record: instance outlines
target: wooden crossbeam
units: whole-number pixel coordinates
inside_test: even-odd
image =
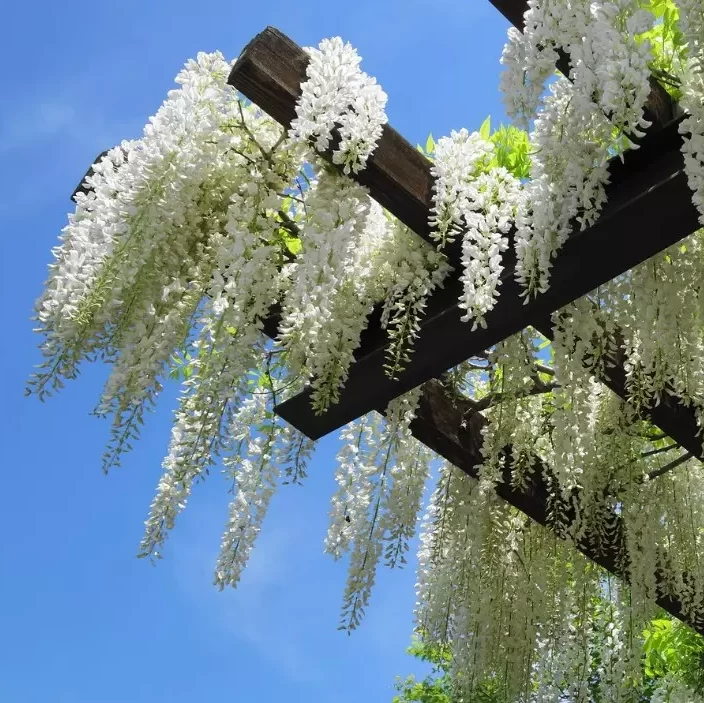
[[[267,27],[246,46],[232,70],[228,82],[282,125],[288,127],[295,116],[295,104],[301,93],[300,85],[305,80],[308,57],[301,47],[273,27]],[[391,212],[401,213],[397,217],[410,228],[426,239],[430,238],[427,210],[431,197],[433,180],[428,169],[428,161],[395,130],[385,124],[375,155],[368,160],[366,168],[356,176],[356,180],[367,187],[378,202]]]
[[[699,459],[704,459],[704,439],[700,434],[696,415],[693,407],[685,405],[674,395],[666,391],[662,393],[659,403],[641,411],[641,415],[656,425],[693,456]],[[626,377],[623,352],[621,349],[612,367],[606,368],[598,379],[608,387],[621,398],[627,398]],[[546,338],[552,340],[554,331],[550,319],[541,321],[534,321],[533,326]]]
[[[87,179],[94,174],[94,166],[98,163],[107,155],[109,150],[105,150],[98,155],[91,165],[78,185],[73,192],[71,198],[75,203],[76,197],[79,193],[87,193],[89,189]]]
[[[379,327],[371,327],[365,334],[339,402],[322,415],[315,415],[310,404],[310,393],[305,391],[280,405],[276,412],[311,438],[317,438],[374,409],[384,408],[389,401],[530,325],[550,333],[550,314],[692,233],[698,226],[698,217],[686,179],[677,120],[645,138],[640,149],[627,153],[623,161],[616,159],[610,165],[609,201],[597,223],[590,229],[574,232],[554,262],[550,290],[525,304],[514,276],[514,262],[507,255],[499,300],[487,317],[487,328],[471,331],[471,325],[462,322],[458,301],[461,288],[456,271],[443,289],[431,295],[409,365],[396,381],[389,379],[384,370],[388,337]],[[433,181],[429,162],[394,130],[386,126],[377,149],[358,178],[381,204],[422,237],[431,242],[428,221]],[[280,123],[288,125],[293,117],[308,56],[295,43],[273,28],[267,28],[248,45],[233,69],[229,81]],[[675,400],[653,410],[653,420],[689,451],[699,457],[703,455],[693,410],[681,407]],[[623,371],[608,369],[604,382],[623,396]],[[457,262],[456,251],[449,254]]]
[[[523,31],[524,23],[524,14],[528,8],[528,4],[527,0],[489,0],[492,5],[514,26]]]
[[[487,422],[468,399],[451,393],[437,381],[430,381],[424,385],[416,417],[411,426],[413,436],[473,478],[478,478],[478,467],[481,463],[482,429]],[[522,489],[511,485],[511,470],[510,459],[504,464],[502,481],[496,485],[495,490],[499,496],[540,524],[549,527],[548,512],[548,489],[545,483],[545,467],[536,459],[535,469],[527,486]],[[624,545],[624,526],[620,517],[614,516],[613,540],[610,544],[597,547],[600,541],[588,533],[583,540],[575,545],[585,556],[614,574],[627,578],[620,555],[625,551],[617,545]],[[656,600],[658,605],[700,633],[704,635],[704,619],[687,617],[677,599],[661,595]],[[508,457],[512,456],[509,446],[504,453]]]

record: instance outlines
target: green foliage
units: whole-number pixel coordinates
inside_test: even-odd
[[[653,54],[653,59],[650,67],[654,75],[675,100],[680,98],[680,81],[678,77],[682,75],[685,64],[684,52],[685,48],[685,40],[677,24],[678,16],[678,9],[673,0],[641,0],[641,6],[654,14],[656,18],[656,23],[653,28],[639,37],[641,41],[650,40]]]
[[[530,153],[531,149],[528,134],[524,131],[511,125],[507,126],[501,124],[498,129],[491,134],[490,140],[495,146],[494,158],[490,164],[490,168],[503,167],[513,174],[516,178],[525,179],[529,177],[531,164]]]
[[[449,647],[436,646],[424,643],[421,638],[414,638],[411,646],[407,649],[407,653],[419,659],[432,665],[432,672],[423,681],[417,681],[414,676],[409,676],[405,679],[398,679],[396,685],[397,690],[400,695],[394,697],[393,703],[451,703],[451,684],[449,674],[451,659]]]
[[[489,115],[484,121],[480,127],[479,132],[480,136],[485,140],[489,140],[491,136],[491,118]]]
[[[435,149],[435,142],[432,133],[431,133],[426,140],[425,151],[426,154],[430,154],[434,153]]]
[[[478,131],[481,136],[495,145],[494,158],[486,164],[487,171],[499,167],[504,167],[517,178],[524,179],[529,178],[531,165],[530,154],[531,149],[528,134],[524,131],[511,125],[507,126],[501,124],[498,129],[492,132],[491,127],[491,117],[487,116]],[[419,144],[417,146],[418,151],[432,161],[434,157],[436,143],[431,133],[427,139],[424,147]]]
[[[286,228],[279,228],[278,233],[281,239],[283,247],[294,257],[300,253],[302,245],[300,238],[291,234]]]
[[[424,643],[421,638],[414,638],[412,645],[407,649],[407,653],[419,659],[432,665],[432,672],[419,682],[412,674],[405,679],[397,679],[396,688],[400,695],[393,697],[393,703],[451,703],[455,700],[452,690],[451,678],[449,673],[452,659],[449,647],[432,645]],[[490,681],[484,684],[477,693],[472,703],[504,703],[504,698],[500,693],[498,684]]]
[[[643,680],[636,686],[640,703],[648,703],[658,683],[668,676],[680,681],[697,694],[704,695],[704,637],[679,621],[664,616],[654,619],[644,633]],[[407,653],[422,661],[432,665],[431,673],[420,681],[413,676],[397,680],[396,687],[399,694],[393,698],[393,703],[459,703],[453,695],[450,673],[452,659],[449,647],[425,644],[421,637],[414,639]],[[484,683],[471,703],[510,703],[502,693],[497,682],[489,681]]]
[[[667,675],[676,677],[698,694],[704,694],[704,638],[685,625],[677,621],[661,618],[652,621],[649,628],[645,632],[644,655],[644,670],[646,682],[651,685]]]
[[[193,358],[189,352],[186,351],[181,353],[176,353],[172,356],[171,365],[169,372],[169,378],[176,380],[186,380],[191,377],[193,370],[192,362]]]

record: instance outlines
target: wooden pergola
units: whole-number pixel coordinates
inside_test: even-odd
[[[380,323],[380,311],[373,312],[338,403],[320,416],[313,412],[307,390],[276,406],[276,413],[314,440],[372,410],[384,411],[389,401],[423,383],[419,409],[411,427],[413,436],[473,478],[481,462],[482,428],[487,422],[473,401],[449,389],[440,379],[448,370],[530,325],[550,340],[553,336],[551,314],[698,230],[700,224],[684,170],[679,124],[683,116],[664,89],[653,79],[645,116],[653,123],[638,148],[611,162],[608,201],[596,223],[582,232],[577,225],[554,262],[549,291],[525,302],[515,278],[515,258],[510,249],[505,254],[500,296],[495,307],[486,317],[487,327],[472,331],[469,323],[462,322],[458,302],[461,290],[459,241],[444,250],[455,269],[444,286],[431,294],[409,364],[393,381],[383,371],[388,338]],[[354,176],[386,210],[435,247],[428,222],[434,188],[430,162],[392,127],[385,125],[378,145],[363,171]],[[291,125],[309,59],[303,49],[276,29],[268,27],[249,43],[232,69],[228,82],[282,125]],[[704,460],[704,447],[693,408],[682,404],[675,396],[665,394],[658,405],[643,411],[643,415],[688,452],[666,469],[693,457]],[[548,525],[548,493],[543,471],[533,471],[528,485],[522,489],[511,485],[510,446],[502,481],[495,487],[498,495],[542,525]],[[604,549],[588,534],[575,545],[586,556],[614,574],[627,577],[627,567],[622,563],[624,528],[616,514],[613,545]],[[605,368],[600,380],[621,398],[626,398],[626,372],[619,358],[614,366]],[[489,0],[512,23],[521,29],[527,0]],[[679,602],[663,595],[657,603],[704,635],[704,620],[688,618]],[[273,338],[278,334],[279,311],[274,306],[265,322],[265,332]],[[558,69],[569,74],[568,56],[561,54]]]
[[[506,252],[500,298],[487,317],[487,328],[472,331],[470,325],[461,321],[458,245],[446,251],[456,273],[430,298],[409,365],[392,381],[383,370],[388,339],[379,324],[379,314],[372,314],[339,402],[322,415],[314,414],[307,390],[278,405],[276,413],[311,438],[318,438],[372,410],[383,410],[390,400],[424,383],[419,410],[411,428],[416,438],[468,474],[475,477],[481,461],[481,429],[486,421],[470,399],[451,392],[438,378],[454,366],[531,325],[547,338],[552,338],[552,313],[696,231],[700,225],[685,174],[678,129],[681,116],[665,91],[653,80],[646,116],[653,124],[637,149],[611,162],[608,202],[596,224],[582,232],[577,226],[554,262],[549,290],[525,303],[514,275],[516,259]],[[434,245],[428,223],[433,184],[429,161],[394,129],[386,125],[377,148],[357,178],[380,204],[420,236]],[[306,74],[308,55],[285,35],[268,27],[247,46],[231,72],[228,82],[284,126],[290,125]],[[667,394],[659,404],[647,411],[647,417],[686,450],[689,455],[704,459],[704,449],[693,409]],[[533,472],[532,484],[524,491],[511,485],[509,465],[496,493],[539,523],[547,524],[548,492],[540,471]],[[588,534],[577,546],[588,557],[613,573],[625,575],[618,549],[596,550]],[[510,22],[522,29],[526,0],[490,0]],[[626,398],[624,366],[618,362],[599,379],[620,396]],[[669,598],[659,598],[659,605],[677,617],[683,618],[681,605]],[[265,329],[274,337],[277,330],[277,313],[273,309]],[[615,545],[623,539],[623,526],[617,521]],[[692,626],[704,634],[704,621],[690,622]],[[558,68],[568,73],[569,66],[563,55]]]

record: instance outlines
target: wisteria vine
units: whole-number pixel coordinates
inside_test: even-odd
[[[704,10],[695,0],[529,0],[524,31],[510,30],[502,85],[509,113],[530,135],[515,128],[454,131],[428,148],[433,176],[432,247],[388,213],[352,177],[364,170],[387,123],[384,90],[360,68],[360,55],[337,37],[308,50],[309,62],[292,126],[286,131],[226,83],[231,64],[218,53],[200,55],[185,65],[168,97],[138,139],[123,142],[95,163],[66,226],[36,312],[44,359],[28,387],[42,399],[78,374],[82,362],[101,357],[112,369],[94,412],[112,419],[103,468],[118,466],[170,376],[183,381],[169,446],[140,547],[140,556],[157,558],[195,486],[219,463],[232,496],[213,580],[219,588],[238,584],[275,491],[282,484],[303,482],[314,445],[274,414],[275,404],[309,385],[315,412],[325,412],[339,400],[370,315],[375,309],[388,338],[385,372],[395,379],[410,361],[427,300],[454,270],[446,253],[457,244],[463,320],[473,328],[484,326],[501,293],[507,251],[515,250],[517,279],[526,297],[548,290],[552,263],[575,227],[587,229],[605,205],[610,159],[637,143],[649,126],[645,114],[654,75],[668,76],[680,102],[685,170],[704,226]],[[383,416],[372,412],[342,429],[325,551],[337,559],[350,555],[340,628],[355,630],[368,606],[378,567],[405,565],[430,476],[438,478],[422,523],[416,621],[425,640],[452,650],[453,684],[462,700],[543,701],[634,700],[642,677],[644,629],[654,615],[656,598],[676,599],[690,622],[704,622],[704,478],[694,458],[644,419],[644,411],[670,393],[704,417],[704,229],[554,314],[554,338],[550,345],[529,328],[452,370],[443,381],[446,392],[469,404],[480,428],[481,458],[474,479],[443,463],[413,437],[412,425],[425,391],[420,387],[392,401]],[[496,498],[496,488],[505,481],[522,490],[542,481],[550,495],[547,530]],[[664,677],[652,701],[704,701],[704,693],[674,677]],[[618,354],[624,362],[627,400],[618,399],[599,380]],[[614,554],[617,579],[584,558],[576,548],[588,543],[597,554]],[[659,68],[650,36],[657,31],[678,58]],[[569,77],[550,80],[559,57],[569,58]],[[667,32],[659,5],[668,3]]]

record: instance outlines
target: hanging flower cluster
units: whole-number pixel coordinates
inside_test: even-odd
[[[375,301],[375,274],[372,264],[374,252],[388,235],[387,221],[380,207],[371,201],[365,189],[333,173],[323,171],[306,201],[307,218],[302,237],[302,246],[293,272],[291,289],[284,302],[280,338],[288,352],[292,369],[308,368],[312,381],[314,407],[322,412],[336,400],[369,315]]]
[[[388,334],[388,342],[385,369],[389,378],[396,378],[410,360],[413,350],[413,343],[420,329],[420,323],[430,294],[442,285],[450,270],[446,258],[441,252],[429,247],[427,243],[399,222],[395,221],[392,226],[391,236],[387,238],[376,262],[383,280],[394,280],[393,285],[385,290],[382,308],[381,324]]]
[[[693,201],[700,213],[700,223],[704,225],[704,108],[701,97],[704,92],[704,13],[700,3],[690,0],[674,0],[679,12],[680,25],[686,42],[687,65],[682,84],[682,93],[681,102],[688,115],[681,123],[680,130],[684,137],[683,150],[686,171],[690,186],[694,193]]]
[[[112,418],[111,439],[104,458],[105,471],[120,463],[170,375],[184,379],[167,453],[140,547],[140,556],[159,558],[167,537],[196,484],[220,461],[233,496],[213,580],[220,587],[238,584],[275,490],[282,483],[301,483],[313,443],[277,418],[273,406],[310,380],[316,409],[323,410],[338,399],[369,314],[378,305],[382,325],[389,333],[388,371],[396,375],[408,360],[426,299],[450,271],[446,258],[383,211],[364,188],[322,164],[310,145],[325,149],[335,140],[335,160],[345,172],[362,170],[385,124],[385,95],[359,68],[356,52],[336,38],[314,49],[294,128],[289,135],[255,106],[246,103],[226,82],[231,65],[219,54],[199,54],[177,77],[178,84],[138,139],[112,150],[95,165],[62,238],[37,314],[46,360],[29,386],[42,397],[77,373],[79,362],[100,354],[112,369],[95,412]],[[330,548],[337,555],[350,546],[355,559],[345,600],[344,627],[355,628],[367,603],[378,559],[394,566],[404,564],[429,469],[430,452],[410,436],[419,390],[392,402],[386,418],[365,418],[375,428],[359,470],[369,485],[345,509],[343,531],[331,527]],[[354,479],[345,477],[349,489],[358,490]],[[332,98],[323,107],[315,95]]]
[[[473,328],[485,325],[484,317],[495,305],[503,269],[502,256],[509,246],[508,233],[512,226],[522,195],[519,181],[503,167],[489,169],[495,146],[479,134],[463,129],[437,141],[432,172],[435,177],[433,205],[429,221],[435,239],[441,248],[454,241],[458,235],[462,237],[462,272],[463,294],[459,305],[466,311],[463,320],[473,322]]]
[[[423,524],[417,617],[426,644],[448,648],[452,658],[453,696],[458,700],[479,700],[528,702],[641,701],[643,631],[652,614],[633,612],[633,596],[621,583],[586,560],[570,546],[481,489],[479,484],[453,468],[444,465]],[[704,699],[682,681],[672,677],[661,681],[651,700],[699,702]]]
[[[302,94],[297,106],[297,116],[291,124],[292,138],[305,142],[310,141],[318,152],[324,153],[330,148],[334,131],[339,144],[333,145],[332,162],[341,165],[345,174],[356,173],[365,167],[366,162],[382,133],[382,127],[387,121],[385,110],[387,97],[376,81],[358,68],[361,59],[352,46],[336,37],[322,41],[318,49],[308,49],[310,60],[307,70],[308,80],[301,86]]]
[[[331,519],[326,541],[326,550],[337,559],[349,551],[350,559],[348,578],[344,599],[340,628],[350,631],[357,627],[368,603],[378,566],[382,560],[391,568],[405,565],[409,539],[413,536],[433,453],[411,437],[410,424],[414,418],[420,391],[416,390],[391,402],[387,410],[385,422],[381,425],[378,416],[365,416],[350,424],[342,433],[343,445],[338,455],[338,468],[335,477],[338,487],[332,502]]]
[[[619,398],[603,392],[592,401],[592,434],[594,453],[574,452],[581,469],[569,477],[573,486],[566,499],[558,495],[550,519],[552,530],[543,529],[496,497],[492,487],[497,477],[484,467],[477,482],[450,466],[444,466],[423,523],[419,561],[417,624],[426,644],[448,647],[452,654],[452,678],[459,700],[482,700],[491,692],[500,701],[634,701],[643,675],[643,631],[656,612],[652,603],[658,594],[679,597],[692,617],[702,619],[700,556],[704,481],[694,465],[652,479],[662,468],[661,456],[678,449],[669,445],[653,450],[646,430]],[[554,407],[548,394],[526,384],[519,393],[514,370],[526,367],[526,350],[520,340],[511,340],[497,360],[502,363],[496,374],[522,413],[533,418],[532,472],[536,472],[536,456],[549,455],[552,432],[544,421],[558,429],[560,408]],[[485,442],[497,432],[523,437],[514,414],[509,414],[490,384],[484,397],[493,399]],[[584,559],[572,544],[587,541],[598,552],[617,554],[617,567],[629,575],[630,587]],[[542,476],[535,477],[521,465],[514,467],[516,452],[507,456],[512,475],[508,480],[517,485],[565,480],[545,462]],[[672,681],[662,683],[662,696],[683,685]],[[702,700],[701,696],[685,688],[688,702]],[[565,542],[555,532],[571,537]]]
[[[584,229],[595,220],[605,202],[604,188],[608,180],[608,162],[613,154],[612,147],[623,137],[627,143],[643,134],[642,128],[648,126],[642,114],[650,89],[650,44],[637,38],[652,26],[654,18],[634,0],[611,0],[596,2],[567,2],[563,0],[530,0],[523,32],[511,29],[502,62],[508,67],[501,80],[508,113],[525,128],[535,119],[533,169],[526,191],[525,212],[518,220],[516,243],[518,279],[528,294],[544,292],[548,287],[551,262],[571,231],[575,220]],[[560,78],[550,86],[550,96],[543,97],[546,83],[561,55],[570,62],[569,80]]]
[[[636,394],[631,404],[626,404],[598,382],[604,364],[609,364],[614,350],[604,345],[603,316],[593,302],[585,298],[555,314],[551,366],[542,364],[534,344],[535,336],[525,332],[500,344],[488,357],[489,365],[480,369],[489,379],[476,398],[488,421],[484,431],[482,479],[492,487],[505,480],[518,487],[530,487],[536,478],[548,487],[552,502],[549,520],[558,533],[579,543],[586,541],[598,552],[617,550],[624,571],[639,575],[631,581],[643,590],[637,603],[647,603],[659,594],[677,598],[696,620],[704,617],[704,574],[699,567],[704,528],[700,520],[703,483],[686,468],[691,457],[675,443],[647,429],[639,419],[634,402],[645,393]],[[654,374],[639,367],[639,377],[652,378]],[[666,572],[669,579],[656,589],[657,579]],[[625,542],[614,526],[623,523]],[[663,348],[674,342],[663,333]],[[622,282],[619,297],[625,298]],[[648,331],[645,336],[651,340],[655,335]],[[680,517],[688,526],[683,531]],[[686,516],[680,512],[689,504]],[[635,371],[634,359],[628,368]]]

